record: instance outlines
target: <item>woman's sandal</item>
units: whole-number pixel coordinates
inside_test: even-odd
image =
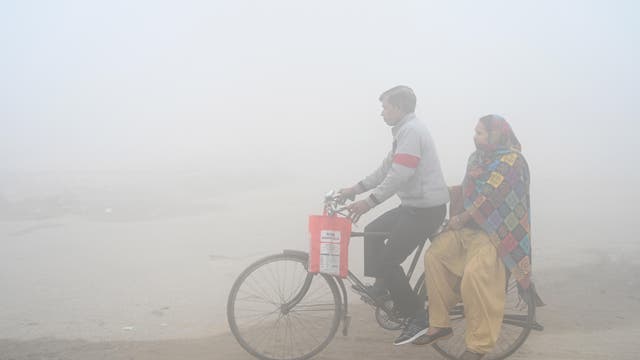
[[[412,342],[412,344],[419,345],[428,345],[433,343],[439,340],[451,337],[453,334],[452,328],[442,328],[434,334],[430,335],[426,334],[421,336]]]

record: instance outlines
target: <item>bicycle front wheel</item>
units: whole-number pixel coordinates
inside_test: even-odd
[[[227,316],[231,331],[238,342],[247,352],[262,360],[302,360],[310,358],[325,348],[333,338],[339,326],[342,305],[339,290],[332,277],[324,274],[315,275],[307,273],[307,258],[299,255],[283,253],[266,257],[256,262],[243,271],[233,285],[227,302]]]

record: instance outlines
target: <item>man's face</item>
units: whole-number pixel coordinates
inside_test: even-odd
[[[392,126],[396,124],[404,117],[405,113],[399,108],[389,103],[385,97],[382,101],[382,110],[381,115],[387,125]]]

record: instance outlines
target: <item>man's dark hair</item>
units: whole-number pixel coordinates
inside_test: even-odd
[[[379,100],[382,101],[386,99],[388,103],[392,105],[397,107],[403,111],[407,113],[411,113],[415,112],[416,102],[416,97],[413,91],[410,87],[401,85],[392,88],[384,92],[380,95]]]

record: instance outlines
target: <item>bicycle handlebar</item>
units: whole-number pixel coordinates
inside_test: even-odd
[[[324,202],[324,210],[326,214],[330,216],[339,215],[346,217],[349,216],[343,212],[348,208],[344,207],[339,207],[344,204],[340,202],[340,195],[338,191],[332,190],[325,195]],[[429,234],[428,238],[432,238],[438,235],[445,230],[448,224],[448,219],[445,220],[439,227],[434,234]],[[366,232],[366,234],[371,235],[376,235],[387,236],[390,234],[387,232]],[[365,232],[352,232],[350,237],[364,237]]]
[[[348,216],[342,213],[347,207],[340,207],[341,203],[340,202],[340,195],[338,191],[332,190],[325,195],[324,200],[324,211],[330,216],[337,214],[347,217]]]

